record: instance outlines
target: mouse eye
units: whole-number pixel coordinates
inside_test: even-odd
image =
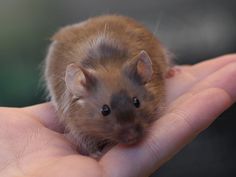
[[[108,105],[105,104],[105,106],[104,104],[101,110],[102,115],[105,116],[109,115],[111,111]]]
[[[133,105],[137,108],[141,107],[140,106],[140,102],[138,98],[134,97],[133,98]]]

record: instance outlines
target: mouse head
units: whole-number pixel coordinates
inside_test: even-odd
[[[136,56],[126,61],[118,68],[111,64],[93,70],[72,64],[67,66],[65,79],[67,90],[72,94],[72,102],[69,107],[70,111],[69,121],[67,126],[73,131],[82,133],[103,139],[107,139],[116,142],[126,144],[132,144],[137,142],[144,136],[148,126],[153,122],[155,109],[155,95],[149,90],[147,86],[152,80],[153,72],[152,63],[149,56],[146,51],[142,51]]]

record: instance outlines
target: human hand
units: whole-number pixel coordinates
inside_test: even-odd
[[[82,177],[80,176],[93,177],[127,177],[148,176],[176,153],[202,131],[210,125],[217,117],[220,114],[236,101],[236,84],[235,80],[236,72],[236,55],[227,55],[191,66],[183,66],[179,67],[180,71],[176,76],[167,80],[168,102],[168,109],[165,115],[156,121],[150,129],[150,133],[146,139],[137,145],[129,148],[119,145],[115,146],[98,161],[86,156],[79,155],[75,150],[72,144],[67,140],[63,134],[63,128],[59,125],[52,105],[49,103],[23,108],[0,108],[0,176],[4,177],[19,176],[24,177],[33,176],[62,177],[66,176],[75,177]]]

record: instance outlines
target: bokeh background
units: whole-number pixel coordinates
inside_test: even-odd
[[[0,106],[16,106],[18,107],[30,105],[46,101],[41,79],[42,71],[41,66],[50,42],[49,37],[62,26],[69,24],[78,22],[92,16],[110,13],[116,13],[130,16],[147,25],[160,39],[174,55],[178,64],[192,64],[224,54],[236,52],[236,0],[167,0],[128,0],[124,1],[108,0],[37,0],[0,0]],[[217,119],[209,128],[188,145],[177,155],[171,160],[159,169],[152,177],[197,177],[201,176],[216,177],[236,177],[236,106],[234,105]]]

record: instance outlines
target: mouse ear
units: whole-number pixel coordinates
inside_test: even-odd
[[[130,60],[128,60],[125,64],[123,69],[126,75],[132,80],[134,80],[138,82],[143,85],[150,81],[153,73],[152,64],[152,62],[147,52],[143,50],[139,53],[139,54]]]
[[[66,86],[69,91],[74,95],[79,97],[83,97],[88,95],[94,87],[96,82],[96,80],[95,78],[90,72],[83,68],[74,64],[69,64],[66,69],[65,80]]]

